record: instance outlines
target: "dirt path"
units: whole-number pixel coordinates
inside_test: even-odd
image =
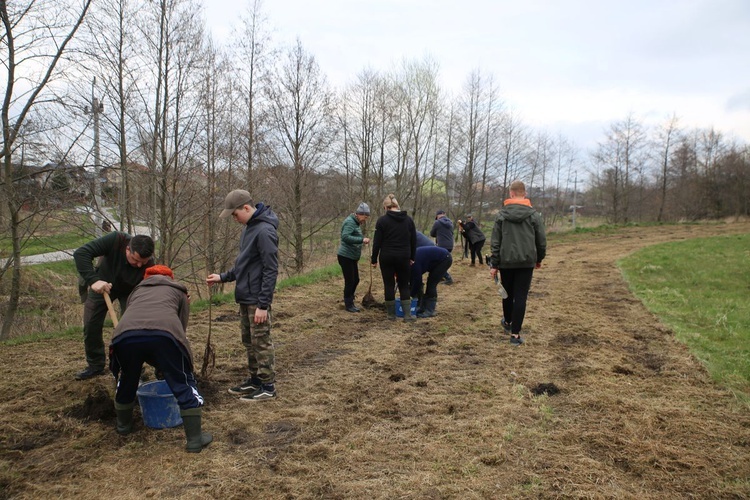
[[[438,317],[412,325],[386,321],[384,311],[375,308],[354,316],[343,311],[340,280],[279,292],[274,304],[279,400],[260,404],[241,404],[225,388],[246,377],[233,307],[214,308],[213,335],[218,363],[211,379],[200,384],[207,402],[204,428],[213,431],[217,440],[199,456],[184,454],[182,428],[157,431],[140,426],[127,439],[115,435],[108,379],[76,383],[71,380],[83,354],[80,342],[59,340],[0,349],[0,495],[10,498],[100,498],[105,493],[120,498],[520,498],[745,498],[750,496],[750,413],[712,382],[700,364],[630,295],[614,261],[644,245],[710,235],[750,232],[750,224],[625,229],[608,235],[553,238],[544,268],[535,274],[526,325],[526,344],[514,349],[499,332],[499,298],[485,268],[457,259],[451,272],[457,284],[439,289]],[[191,319],[190,335],[196,354],[202,353],[207,329],[206,311]],[[382,286],[376,274],[373,294],[382,303]],[[360,295],[367,290],[368,276],[364,265]]]

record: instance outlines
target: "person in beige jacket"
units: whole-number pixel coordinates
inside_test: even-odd
[[[110,369],[117,380],[117,387],[114,401],[117,419],[117,432],[122,435],[130,434],[133,428],[133,410],[143,363],[149,363],[162,373],[179,405],[187,440],[186,451],[199,452],[213,440],[211,434],[201,432],[201,417],[204,400],[198,391],[193,369],[193,355],[186,334],[189,315],[189,302],[186,287],[173,279],[173,272],[168,266],[157,265],[146,269],[144,280],[138,284],[128,298],[127,307],[119,323],[115,329],[110,347]]]

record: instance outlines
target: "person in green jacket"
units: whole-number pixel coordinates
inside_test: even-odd
[[[344,300],[346,311],[356,313],[361,311],[354,304],[354,297],[356,289],[360,281],[358,263],[361,257],[362,245],[369,245],[370,239],[363,236],[361,225],[365,223],[370,215],[370,209],[366,202],[361,202],[354,213],[347,216],[342,225],[341,232],[341,242],[337,252],[338,261],[342,270],[344,281]]]
[[[150,236],[144,235],[132,236],[123,232],[111,232],[78,248],[73,255],[76,267],[80,277],[79,283],[83,289],[82,297],[84,301],[83,330],[84,344],[87,367],[75,375],[75,380],[84,380],[104,374],[106,359],[103,338],[103,324],[108,311],[103,294],[108,293],[113,301],[119,299],[122,313],[125,311],[127,299],[131,292],[143,279],[145,270],[153,264],[154,242]],[[93,261],[98,258],[96,266]]]
[[[546,236],[542,217],[531,205],[530,200],[526,198],[526,190],[523,182],[517,180],[510,184],[510,198],[506,200],[494,224],[491,240],[491,277],[495,280],[499,270],[501,281],[509,296],[502,300],[503,316],[500,322],[506,333],[510,333],[510,343],[515,346],[524,343],[520,335],[525,314],[528,294],[534,269],[539,268],[546,255]]]

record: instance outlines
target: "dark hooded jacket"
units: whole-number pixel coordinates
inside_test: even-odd
[[[452,251],[454,245],[453,234],[454,227],[452,221],[447,216],[436,219],[430,232],[430,236],[436,238],[436,245],[449,251]]]
[[[509,199],[501,210],[494,224],[491,240],[491,267],[499,269],[526,268],[532,268],[546,257],[546,238],[544,225],[541,215],[531,205],[528,199],[519,200]]]
[[[278,273],[278,218],[271,208],[260,202],[242,233],[240,240],[240,249],[232,269],[220,274],[222,282],[236,281],[235,294],[235,299],[238,304],[256,305],[260,307],[266,307],[271,306]]]
[[[378,218],[376,223],[372,250],[371,263],[376,265],[379,257],[400,258],[408,259],[413,261],[415,259],[416,243],[417,238],[415,225],[412,219],[403,211],[388,210],[386,214]]]

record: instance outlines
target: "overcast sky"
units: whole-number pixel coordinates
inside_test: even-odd
[[[351,82],[364,67],[386,72],[405,59],[422,59],[428,55],[440,64],[441,83],[448,92],[458,93],[474,68],[494,77],[505,103],[529,125],[574,139],[582,148],[593,148],[611,122],[625,119],[630,113],[647,124],[660,123],[675,112],[684,127],[716,128],[728,136],[750,142],[750,0],[265,0],[263,8],[276,45],[289,46],[299,37],[304,48],[313,55],[331,83],[339,87]],[[245,0],[206,0],[205,16],[216,39],[231,44],[231,27],[246,10]]]

